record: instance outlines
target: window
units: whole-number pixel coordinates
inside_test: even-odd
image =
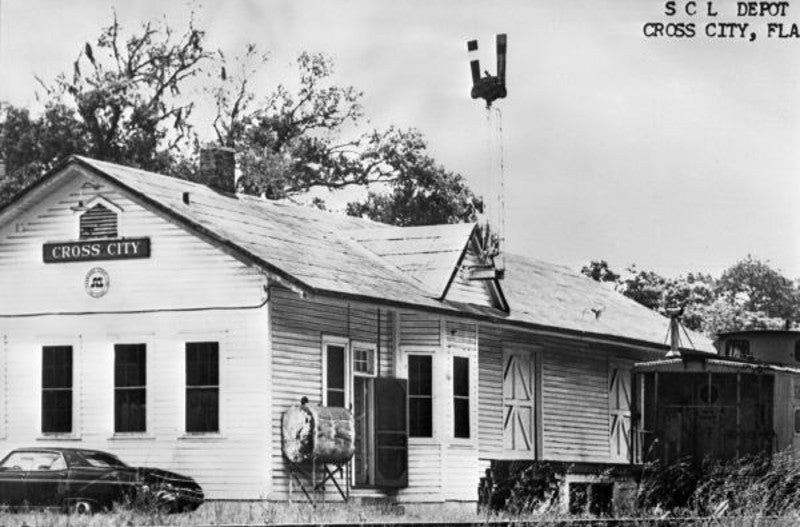
[[[325,405],[333,407],[345,407],[346,402],[345,389],[345,347],[342,345],[332,345],[328,344],[326,348],[326,364],[327,368],[326,389],[326,400]]]
[[[186,343],[186,432],[219,432],[219,347],[217,342]]]
[[[428,355],[408,355],[408,396],[409,418],[409,437],[432,437],[432,429],[432,357]]]
[[[47,346],[42,349],[42,415],[41,420],[42,433],[70,433],[72,429],[72,346]]]
[[[794,430],[795,434],[800,434],[800,408],[796,408],[794,411]]]
[[[115,432],[146,432],[146,346],[142,344],[117,344],[115,348]]]
[[[361,374],[362,375],[375,376],[375,350],[371,348],[353,346],[353,372],[357,375]]]
[[[800,362],[800,340],[799,340],[795,342],[794,351],[794,357],[796,361]]]
[[[742,339],[733,339],[727,341],[725,347],[725,356],[736,358],[751,358],[749,342],[750,341]]]
[[[470,432],[469,385],[469,359],[465,357],[453,357],[453,386],[454,408],[454,437],[459,438],[470,438]]]
[[[80,239],[113,238],[117,238],[117,214],[99,203],[90,208],[80,216]]]
[[[21,471],[29,471],[62,470],[66,469],[66,464],[63,458],[60,454],[53,452],[25,451],[14,451],[5,458],[0,466],[8,470]]]

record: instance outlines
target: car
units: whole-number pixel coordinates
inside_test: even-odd
[[[82,513],[88,513],[109,509],[116,503],[152,506],[168,512],[181,512],[194,510],[204,502],[203,490],[192,478],[156,468],[132,467],[127,465],[114,455],[103,451],[77,448],[18,448],[10,452],[0,462],[0,504],[13,508],[28,506],[54,508]]]

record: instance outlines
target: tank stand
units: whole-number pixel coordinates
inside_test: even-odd
[[[309,503],[316,507],[318,500],[318,494],[320,494],[323,505],[326,501],[326,485],[328,481],[332,482],[344,502],[348,502],[350,495],[350,462],[342,463],[324,463],[314,460],[308,465],[295,463],[288,459],[284,458],[289,468],[289,502],[292,502],[294,484],[297,484]],[[317,481],[320,476],[321,480]]]

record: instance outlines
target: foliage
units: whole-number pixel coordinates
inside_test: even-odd
[[[767,317],[788,320],[796,320],[800,314],[800,306],[797,287],[791,281],[769,266],[768,263],[757,260],[748,254],[747,258],[738,262],[723,272],[718,283],[720,291],[730,296],[740,298],[744,309],[751,312],[761,312]]]
[[[687,506],[698,484],[700,473],[686,458],[665,466],[657,461],[648,463],[644,466],[636,499],[636,506],[641,510],[666,510],[673,511]]]
[[[250,44],[242,56],[230,60],[221,52],[207,49],[204,32],[190,20],[186,29],[179,33],[163,22],[148,22],[126,37],[115,14],[110,26],[103,28],[97,40],[82,46],[69,74],[61,74],[52,82],[39,81],[46,91],[48,109],[41,117],[31,118],[27,109],[10,107],[0,123],[4,133],[3,150],[9,174],[0,184],[0,204],[33,181],[63,156],[74,153],[196,180],[199,141],[190,121],[198,98],[187,96],[191,78],[205,74],[207,90],[217,111],[211,125],[218,144],[236,149],[239,170],[238,191],[274,199],[296,196],[316,187],[339,189],[352,185],[387,184],[393,191],[387,194],[371,193],[365,202],[351,204],[351,211],[402,225],[473,219],[479,203],[460,176],[447,171],[431,158],[421,132],[411,129],[367,130],[359,89],[335,82],[333,61],[324,54],[303,52],[297,57],[297,83],[281,84],[260,97],[253,84],[254,75],[265,67],[269,56]],[[317,196],[313,206],[326,206]]]
[[[589,263],[581,268],[581,273],[591,278],[596,281],[603,282],[617,282],[621,276],[611,270],[606,260],[593,260]]]
[[[28,109],[11,106],[5,106],[0,124],[0,147],[3,153],[7,177],[0,179],[0,205],[35,181],[61,157],[66,150],[78,154],[85,153],[85,129],[72,110],[60,103],[51,103],[46,106],[43,115],[33,118]]]
[[[681,321],[687,328],[704,332],[711,336],[721,332],[756,329],[779,329],[800,321],[800,291],[794,283],[769,266],[768,262],[762,262],[749,255],[724,271],[719,279],[700,273],[690,273],[674,278],[667,278],[651,271],[640,270],[633,266],[628,267],[626,276],[621,277],[611,270],[605,260],[594,260],[582,268],[581,272],[597,281],[613,281],[617,290],[643,305],[665,315],[670,308],[680,308],[684,310]]]
[[[495,485],[489,498],[489,509],[494,510],[502,510],[512,515],[520,515],[546,511],[555,505],[559,498],[559,482],[558,473],[552,465],[546,462],[525,463],[522,467],[512,469],[506,478]]]
[[[177,100],[187,79],[198,74],[203,62],[211,59],[211,53],[204,48],[205,32],[195,27],[191,18],[187,28],[179,35],[165,23],[151,22],[144,23],[137,34],[124,38],[115,14],[111,25],[103,29],[94,46],[87,42],[73,65],[73,75],[60,74],[52,85],[42,83],[50,97],[57,99],[65,98],[76,108],[88,136],[87,153],[93,157],[157,171],[168,170],[174,153],[187,140],[189,129],[188,119],[195,103]]]
[[[375,221],[403,226],[412,225],[426,225],[477,221],[477,215],[483,208],[483,203],[468,187],[461,176],[448,171],[424,153],[424,146],[409,153],[406,159],[392,159],[391,162],[396,174],[388,184],[391,190],[387,193],[369,192],[365,201],[348,203],[347,213],[354,216],[366,217]],[[421,136],[417,140],[423,145]]]

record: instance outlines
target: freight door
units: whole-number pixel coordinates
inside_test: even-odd
[[[632,375],[630,363],[609,362],[609,435],[611,456],[614,461],[621,462],[629,462],[631,458],[631,395]]]
[[[534,353],[528,350],[504,349],[503,374],[503,404],[504,418],[503,425],[504,447],[506,451],[517,453],[530,453],[531,459],[535,454],[535,366]]]

